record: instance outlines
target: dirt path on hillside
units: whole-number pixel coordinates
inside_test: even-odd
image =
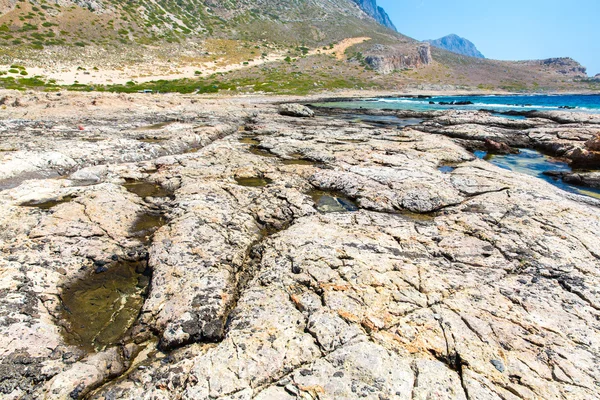
[[[364,42],[372,39],[369,37],[357,37],[355,38],[348,38],[344,39],[333,47],[332,49],[322,50],[316,50],[311,54],[316,54],[320,52],[320,54],[334,54],[338,60],[344,60],[345,51],[350,47]]]

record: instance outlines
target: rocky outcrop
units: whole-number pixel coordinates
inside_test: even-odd
[[[552,68],[557,72],[564,75],[576,76],[587,77],[586,68],[571,58],[550,58],[552,59],[547,59],[540,62],[543,66]]]
[[[451,138],[423,131],[427,124],[399,129],[328,117],[298,119],[280,115],[277,106],[248,99],[209,100],[183,96],[127,96],[138,106],[108,93],[98,97],[112,105],[103,109],[90,109],[90,93],[68,93],[51,109],[43,96],[34,101],[23,93],[25,109],[17,116],[14,110],[0,110],[0,117],[33,118],[11,128],[10,146],[24,150],[35,137],[41,152],[65,152],[96,131],[99,139],[78,151],[98,153],[95,166],[78,175],[97,177],[88,186],[75,179],[32,179],[0,192],[0,388],[3,398],[137,399],[141,398],[228,399],[367,398],[537,399],[598,399],[600,333],[598,326],[600,271],[600,210],[591,200],[567,193],[536,178],[501,169],[475,157]],[[119,340],[91,350],[70,335],[73,326],[65,323],[65,292],[75,283],[102,276],[122,260],[144,263],[139,280],[150,280],[137,318],[110,320],[127,328]],[[129,147],[132,134],[153,138],[138,148],[144,155],[168,142],[180,140],[186,131],[208,138],[201,147],[120,162],[112,154]],[[169,195],[131,190],[132,179],[160,185]],[[164,220],[152,235],[139,235],[148,225],[141,215],[159,213]],[[348,208],[318,209],[319,197],[356,204]],[[436,122],[484,118],[442,113]],[[180,125],[156,126],[157,121],[169,121],[175,112],[185,117]],[[85,112],[89,117],[81,138],[73,128]],[[97,297],[91,296],[90,320],[98,316]],[[231,127],[218,137],[210,134],[215,125]],[[0,172],[11,157],[2,153]]]
[[[403,46],[387,46],[379,45],[375,46],[365,53],[365,61],[369,67],[378,72],[384,74],[388,74],[398,70],[410,68],[417,68],[431,64],[433,61],[431,54],[431,49],[429,44],[421,44],[413,48],[407,48]]]
[[[395,31],[396,31],[396,28],[391,20],[388,15],[383,8],[378,6],[376,0],[353,0],[364,12],[373,18],[379,23]]]
[[[429,132],[444,135],[461,140],[463,144],[472,149],[490,149],[489,141],[505,144],[503,152],[507,150],[506,146],[515,148],[520,147],[526,147],[538,149],[545,153],[569,160],[572,165],[581,168],[600,168],[600,154],[598,142],[598,125],[600,118],[586,113],[568,112],[539,112],[527,113],[532,117],[524,121],[515,121],[500,117],[493,116],[486,112],[473,112],[453,111],[438,115],[423,124],[420,129]]]
[[[286,104],[279,105],[279,114],[287,116],[298,117],[309,118],[314,117],[314,112],[309,108],[305,106],[299,104],[291,103]]]
[[[466,56],[477,58],[486,58],[476,47],[473,43],[466,39],[460,37],[454,34],[451,34],[446,36],[439,39],[433,40],[426,41],[435,47],[447,50],[454,53],[460,54]]]
[[[567,172],[548,171],[544,175],[560,178],[565,182],[570,183],[576,185],[589,187],[596,188],[600,188],[600,172],[596,171],[587,172],[583,171],[567,173]]]

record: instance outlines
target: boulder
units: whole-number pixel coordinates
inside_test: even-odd
[[[496,154],[511,154],[519,151],[513,149],[505,143],[499,142],[494,141],[486,138],[485,143],[485,148],[490,152]]]
[[[283,104],[279,106],[279,114],[286,116],[306,118],[310,118],[314,117],[314,112],[309,108],[305,106],[299,104],[293,103]]]
[[[586,146],[589,150],[594,151],[600,151],[600,132],[596,134],[596,137],[586,142]]]

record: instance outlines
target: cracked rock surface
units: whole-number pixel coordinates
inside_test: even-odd
[[[590,399],[600,397],[600,211],[597,201],[565,192],[536,178],[504,170],[476,158],[460,144],[472,125],[487,132],[480,137],[494,140],[509,137],[513,129],[539,132],[548,123],[541,118],[495,125],[476,112],[464,115],[453,139],[430,131],[440,123],[460,118],[452,113],[438,113],[422,124],[399,129],[322,116],[307,119],[281,115],[278,107],[260,99],[210,100],[184,96],[66,94],[62,96],[21,93],[22,115],[0,111],[2,133],[12,150],[0,152],[0,203],[0,397],[10,399],[351,399]],[[92,349],[70,339],[74,324],[65,319],[64,293],[75,283],[111,272],[116,262],[147,266],[144,276],[150,281],[135,317],[125,322],[121,339]],[[314,191],[357,204],[326,213],[315,208]],[[162,188],[165,193],[140,196],[126,188],[134,180]],[[582,128],[566,129],[564,134],[590,140]],[[72,130],[83,122],[72,115],[73,108],[87,118],[83,131]],[[92,132],[96,141],[82,140]]]

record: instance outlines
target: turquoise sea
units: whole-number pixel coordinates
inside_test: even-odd
[[[541,111],[562,110],[570,110],[594,113],[600,113],[600,94],[592,95],[517,95],[459,96],[406,97],[374,98],[351,101],[324,103],[314,104],[318,106],[322,105],[331,107],[350,108],[411,110],[420,111],[453,109],[476,110],[481,109],[500,112],[513,111],[528,111],[537,110]],[[449,103],[472,103],[458,105]]]

